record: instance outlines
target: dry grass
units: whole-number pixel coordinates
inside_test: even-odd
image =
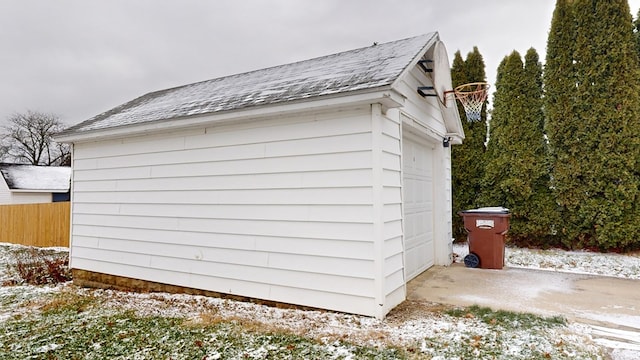
[[[78,313],[85,312],[99,304],[99,298],[91,294],[79,293],[71,289],[67,289],[55,294],[49,298],[43,298],[39,304],[34,303],[35,306],[41,311],[46,313],[49,312],[74,311]]]
[[[11,276],[4,281],[2,285],[6,286],[22,284],[39,285],[50,285],[70,281],[71,279],[71,272],[68,266],[69,262],[69,257],[68,252],[62,252],[46,251],[38,248],[30,247],[24,247],[16,251],[12,251],[9,256],[10,262],[6,265],[8,274]]]

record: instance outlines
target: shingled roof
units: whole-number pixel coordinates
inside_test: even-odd
[[[70,185],[71,167],[47,166],[40,166],[21,164],[0,163],[0,173],[10,190],[27,191],[40,191],[63,192],[69,191]]]
[[[169,89],[149,93],[115,108],[69,128],[59,135],[68,135],[184,117],[236,110],[339,94],[380,89],[391,86],[410,64],[438,39],[438,34],[434,32],[416,37],[385,43],[308,60],[201,82]]]

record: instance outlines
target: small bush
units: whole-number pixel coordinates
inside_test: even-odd
[[[27,248],[24,250],[11,253],[11,262],[7,265],[9,274],[14,278],[7,283],[16,285],[24,283],[32,285],[56,284],[72,280],[71,271],[69,268],[69,260],[67,252],[55,252],[34,248]]]

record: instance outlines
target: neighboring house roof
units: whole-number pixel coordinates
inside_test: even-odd
[[[0,173],[10,190],[15,191],[55,192],[65,192],[69,191],[70,185],[71,167],[45,166],[41,166],[18,164],[0,163]]]
[[[413,61],[438,40],[438,34],[434,32],[428,34],[353,50],[294,63],[215,79],[169,89],[149,93],[65,130],[60,135],[69,135],[130,125],[135,125],[163,120],[235,110],[258,106],[275,104],[323,96],[362,91],[372,91],[390,87],[393,83]]]

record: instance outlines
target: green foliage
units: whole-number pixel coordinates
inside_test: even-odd
[[[634,28],[633,30],[635,38],[638,51],[640,54],[640,9],[639,9],[633,23]]]
[[[0,358],[5,359],[429,359],[438,357],[450,359],[530,359],[601,358],[601,353],[595,346],[585,345],[579,340],[585,337],[566,327],[563,318],[542,318],[534,315],[492,310],[478,306],[441,313],[437,310],[421,312],[416,319],[411,316],[397,324],[393,321],[375,324],[363,318],[346,315],[319,316],[316,312],[285,313],[256,311],[254,318],[248,311],[239,317],[230,312],[224,316],[216,312],[217,306],[208,302],[201,302],[195,297],[156,297],[149,311],[142,310],[149,298],[144,295],[111,291],[91,292],[70,286],[58,295],[34,286],[10,287],[0,294],[0,312],[10,315],[0,321]],[[293,320],[305,322],[305,329],[289,328],[286,324],[294,324]],[[417,337],[408,336],[407,331],[420,333]],[[17,303],[3,300],[8,294]],[[282,323],[283,316],[293,318]],[[277,319],[277,326],[269,319]]]
[[[458,102],[458,107],[465,134],[465,139],[462,145],[456,145],[452,147],[452,166],[453,210],[454,215],[453,224],[453,237],[459,240],[466,240],[466,234],[461,217],[456,214],[460,211],[480,206],[477,200],[477,196],[480,191],[480,184],[484,170],[484,158],[486,134],[486,123],[487,115],[485,102],[481,115],[481,121],[468,122],[462,104]],[[466,61],[462,59],[460,52],[456,52],[452,65],[452,82],[454,87],[471,82],[482,82],[486,81],[484,60],[477,47],[467,55]]]
[[[576,357],[570,348],[574,344],[568,344],[557,338],[550,343],[541,338],[540,334],[548,334],[564,327],[567,322],[561,317],[552,317],[546,318],[530,314],[505,311],[494,311],[489,308],[474,306],[444,311],[448,316],[455,319],[464,324],[482,323],[487,330],[481,333],[473,331],[469,331],[467,326],[457,326],[456,331],[456,336],[445,343],[429,337],[425,337],[425,348],[438,358],[455,359],[563,359]],[[599,355],[582,353],[577,357],[583,359],[598,359]],[[520,342],[517,334],[527,334],[528,340],[524,342]],[[502,334],[510,334],[504,338]]]
[[[3,359],[201,359],[336,359],[347,358],[370,359],[401,359],[406,357],[402,350],[391,347],[380,348],[354,345],[342,340],[327,344],[282,330],[248,329],[242,324],[231,322],[222,322],[202,325],[189,323],[186,319],[157,316],[138,316],[132,311],[120,311],[109,314],[90,312],[63,311],[43,313],[39,316],[29,316],[5,321],[0,329],[0,351]]]
[[[630,11],[626,0],[605,1],[601,0],[558,0],[548,41],[545,80],[546,104],[546,130],[549,138],[551,170],[556,198],[560,208],[562,221],[558,223],[558,232],[567,247],[592,247],[600,249],[628,249],[637,247],[640,242],[640,207],[638,203],[640,196],[640,79],[637,40],[634,36]]]
[[[490,135],[486,159],[486,169],[482,183],[481,201],[486,204],[499,205],[509,208],[512,214],[509,233],[509,238],[519,244],[534,245],[548,245],[551,238],[555,208],[550,188],[543,127],[544,119],[542,99],[542,69],[536,49],[531,49],[526,53],[524,65],[519,53],[515,51],[502,61],[498,69],[492,116],[490,123]]]

